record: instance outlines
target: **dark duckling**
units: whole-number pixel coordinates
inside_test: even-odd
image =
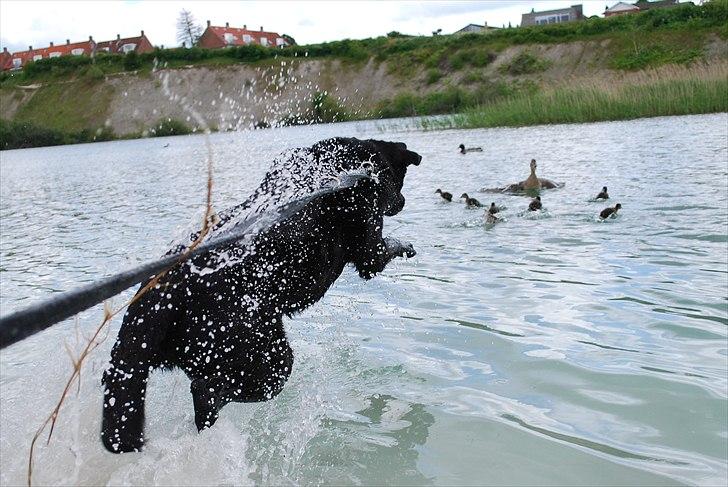
[[[482,152],[483,148],[479,147],[466,148],[464,144],[460,144],[459,146],[460,152],[461,154],[465,154],[469,152]]]
[[[536,196],[530,203],[528,207],[529,211],[536,211],[541,209],[542,208],[542,204],[540,196]]]
[[[496,214],[500,211],[499,208],[494,204],[496,203],[491,203],[491,204],[487,211],[485,216],[486,218],[486,223],[490,224],[494,224],[501,220],[500,219]]]
[[[606,186],[604,186],[601,191],[597,196],[596,199],[605,199],[603,200],[609,199],[608,191]]]
[[[607,218],[616,216],[617,213],[620,208],[621,210],[621,204],[617,203],[614,207],[610,207],[603,209],[600,213],[600,218],[605,219]]]
[[[437,189],[435,193],[439,193],[443,199],[449,202],[453,201],[452,200],[452,194],[448,192],[443,192],[441,189]]]
[[[488,213],[494,215],[500,211],[500,208],[496,206],[494,202],[492,202],[488,210]]]
[[[465,200],[466,206],[470,208],[477,207],[482,207],[482,205],[478,200],[474,198],[470,198],[467,194],[468,193],[463,193],[460,198],[464,198]]]

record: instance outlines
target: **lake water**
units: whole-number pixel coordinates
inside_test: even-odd
[[[715,115],[511,129],[420,131],[403,122],[364,122],[211,135],[215,170],[214,202],[217,210],[238,203],[254,190],[273,157],[283,150],[339,135],[403,141],[424,157],[421,166],[411,168],[403,191],[408,201],[403,213],[388,219],[384,232],[411,241],[419,253],[414,259],[396,261],[376,279],[365,283],[348,268],[324,299],[286,324],[296,356],[294,371],[283,392],[273,402],[227,405],[214,428],[196,433],[188,379],[180,372],[153,374],[147,399],[147,446],[143,453],[112,455],[100,443],[101,375],[121,319],[84,369],[81,382],[62,411],[52,441],[39,446],[33,478],[36,484],[125,485],[272,484],[548,484],[601,485],[726,484],[728,472],[728,115]],[[175,236],[201,213],[206,189],[204,135],[1,152],[0,157],[0,313],[4,313],[159,256]],[[72,368],[65,346],[76,349],[79,335],[89,334],[102,319],[100,306],[0,353],[0,484],[24,484],[28,449],[33,434],[55,403]],[[565,188],[541,192],[545,211],[525,215],[528,198],[476,192],[526,178],[531,157],[538,159],[540,176],[566,183]],[[438,188],[506,206],[501,224],[485,226],[482,210],[467,210],[461,202],[445,203],[433,192]],[[600,222],[596,216],[607,204],[591,201],[603,185],[623,208],[616,219]],[[485,151],[462,156],[456,151],[459,143],[482,146]],[[131,291],[113,300],[118,306]]]

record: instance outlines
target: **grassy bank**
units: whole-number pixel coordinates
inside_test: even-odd
[[[702,5],[684,4],[670,9],[653,9],[642,13],[606,18],[590,18],[580,22],[502,29],[485,34],[475,33],[461,35],[409,36],[393,32],[385,36],[358,40],[345,40],[277,49],[253,45],[210,50],[195,48],[156,49],[151,53],[122,55],[101,54],[94,60],[81,56],[67,56],[31,63],[19,73],[0,73],[0,86],[84,77],[100,79],[109,74],[130,71],[150,72],[155,66],[177,67],[202,65],[222,67],[237,63],[259,63],[281,58],[336,59],[345,62],[360,63],[371,59],[387,63],[390,71],[406,76],[425,67],[429,82],[435,83],[444,73],[485,66],[494,60],[498,53],[511,45],[544,44],[610,39],[615,60],[614,69],[634,70],[668,63],[687,62],[700,57],[699,47],[706,34],[717,34],[724,38],[728,37],[728,0],[711,0]],[[533,62],[524,68],[539,68]]]
[[[450,127],[467,128],[509,126],[520,126],[561,123],[578,123],[662,116],[728,112],[728,64],[710,66],[676,67],[640,73],[607,83],[602,81],[587,81],[577,85],[561,86],[539,92],[524,93],[486,104],[450,118],[443,124]]]

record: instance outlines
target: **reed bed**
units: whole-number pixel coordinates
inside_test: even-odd
[[[609,79],[589,79],[575,80],[532,93],[523,93],[483,105],[452,117],[451,126],[455,128],[468,128],[506,126],[520,126],[561,123],[580,123],[613,120],[621,120],[660,116],[728,112],[728,62],[709,65],[693,65],[688,67],[670,66]]]

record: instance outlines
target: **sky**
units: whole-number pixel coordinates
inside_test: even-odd
[[[176,46],[176,22],[181,9],[189,10],[202,27],[208,19],[215,25],[244,26],[291,35],[299,45],[347,38],[356,39],[379,36],[391,31],[413,34],[429,35],[437,28],[449,34],[471,23],[498,26],[520,24],[521,13],[571,6],[579,1],[546,0],[526,1],[492,0],[488,1],[383,1],[194,1],[128,0],[80,1],[0,0],[0,44],[12,52],[27,49],[30,44],[36,48],[48,46],[50,42],[62,43],[69,39],[73,42],[87,40],[90,34],[98,41],[114,39],[118,33],[123,37],[137,36],[142,29],[153,45]],[[613,5],[616,0],[582,1],[586,16],[603,14],[606,4]]]

